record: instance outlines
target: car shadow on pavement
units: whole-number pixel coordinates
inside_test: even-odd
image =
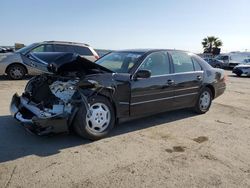
[[[1,75],[0,77],[0,81],[4,80],[7,81],[15,81],[17,80],[13,80],[9,79],[7,75]],[[24,80],[28,80],[32,78],[34,76],[27,75],[22,79]]]
[[[86,144],[93,144],[95,143],[88,140],[83,139],[72,133],[60,135],[48,136],[44,136],[42,137],[34,135],[28,132],[15,120],[11,116],[7,115],[8,116],[0,116],[0,163],[13,160],[27,156],[33,155],[42,156],[40,157],[54,155],[58,153],[62,150],[68,148]],[[129,121],[120,124],[115,127],[108,137],[112,137],[147,128],[159,125],[165,123],[173,122],[178,120],[187,118],[195,115],[196,114],[189,110],[177,110],[179,111],[167,112],[148,117]]]

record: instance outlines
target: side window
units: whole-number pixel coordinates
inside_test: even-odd
[[[192,58],[194,66],[195,71],[202,71],[202,68],[198,61],[199,60],[197,60],[194,58]],[[212,61],[212,59],[209,60]]]
[[[191,56],[184,52],[174,51],[170,51],[169,53],[171,54],[173,61],[175,73],[188,72],[194,71],[194,68],[193,63],[191,57]]]
[[[32,52],[53,52],[53,46],[49,44],[45,44],[47,45],[41,45],[33,49]]]
[[[86,47],[76,46],[74,48],[76,53],[80,54],[81,55],[89,56],[93,56],[93,54],[90,49]]]
[[[49,44],[47,45],[45,45],[44,48],[44,52],[54,52],[53,47],[53,45]]]
[[[54,51],[57,52],[69,52],[74,53],[74,48],[73,50],[72,46],[68,45],[55,44],[54,47]]]
[[[44,45],[41,45],[31,50],[31,52],[44,52]]]
[[[152,71],[151,72],[151,76],[154,76],[168,74],[170,73],[170,65],[167,53],[165,52],[155,52],[153,53],[152,53],[146,57],[139,69],[140,70],[144,69]]]

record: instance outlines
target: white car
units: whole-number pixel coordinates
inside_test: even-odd
[[[0,54],[0,75],[2,75],[7,74],[10,79],[17,80],[22,79],[25,75],[29,74],[30,75],[36,75],[42,73],[35,69],[31,66],[26,66],[28,65],[24,64],[20,55],[21,54],[25,55],[29,53],[40,53],[49,52],[53,53],[58,52],[65,52],[76,53],[85,58],[93,62],[100,58],[99,57],[99,56],[95,50],[87,44],[70,42],[54,41],[44,41],[46,42],[35,43],[20,49],[13,53],[6,53]]]
[[[215,59],[223,62],[223,68],[233,68],[238,65],[240,64],[244,64],[245,63],[244,60],[249,58],[250,57],[250,53],[248,52],[230,52],[230,53],[218,55]]]
[[[244,62],[244,64],[242,64],[235,66],[232,72],[236,74],[238,76],[247,75],[245,76],[250,76],[250,59],[245,59]]]

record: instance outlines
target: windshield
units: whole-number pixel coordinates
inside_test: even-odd
[[[118,73],[129,73],[129,72],[133,66],[137,63],[138,59],[143,55],[143,52],[113,52],[107,55],[94,62],[106,68]]]
[[[17,53],[21,53],[24,54],[37,45],[39,43],[33,43],[33,44],[26,46],[16,51]]]

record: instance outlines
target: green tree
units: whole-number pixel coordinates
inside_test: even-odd
[[[221,40],[218,38],[213,36],[209,36],[205,38],[204,38],[202,42],[203,50],[204,48],[204,53],[214,53],[212,52],[216,51],[216,49],[220,49],[220,48],[223,44]]]

